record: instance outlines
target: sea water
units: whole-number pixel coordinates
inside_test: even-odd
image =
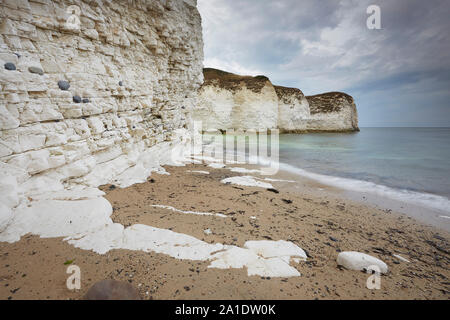
[[[404,205],[412,204],[435,212],[437,217],[448,221],[450,214],[450,128],[362,128],[361,132],[345,134],[339,133],[304,134],[293,134],[281,135],[279,139],[279,154],[280,168],[291,173],[312,179],[322,183],[347,190],[387,198]]]
[[[306,178],[344,191],[350,198],[374,204],[383,208],[405,213],[422,221],[450,230],[450,128],[362,128],[360,132],[346,133],[281,134],[278,138],[278,170],[287,173],[293,178]],[[267,165],[268,157],[260,154],[257,159],[262,166]],[[222,142],[227,143],[235,139],[236,135],[226,135]],[[219,138],[215,142],[223,140]]]

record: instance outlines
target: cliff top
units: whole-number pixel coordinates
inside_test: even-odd
[[[350,95],[340,92],[329,92],[325,93],[306,97],[308,101],[310,106],[310,110],[311,114],[324,113],[339,112],[342,108],[345,103],[351,104],[355,103],[353,99]]]
[[[231,73],[216,69],[210,68],[203,68],[204,80],[204,85],[214,85],[229,90],[236,90],[241,88],[242,83],[244,83],[248,89],[258,94],[264,86],[271,81],[267,77],[260,75],[254,77],[250,76],[243,76]]]
[[[289,97],[290,97],[294,96],[296,99],[301,100],[305,97],[303,93],[300,89],[288,87],[278,86],[274,86],[275,89],[279,100],[283,100],[285,103],[289,103]]]

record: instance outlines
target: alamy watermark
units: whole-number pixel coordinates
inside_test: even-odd
[[[381,268],[376,265],[372,265],[374,266],[369,266],[366,270],[367,274],[371,274],[368,278],[366,282],[366,287],[370,290],[380,290],[381,288]]]
[[[66,19],[65,27],[66,29],[75,31],[80,30],[81,26],[80,16],[81,14],[81,8],[75,5],[72,5],[67,8],[66,12],[69,16],[67,20]]]
[[[380,30],[381,28],[381,10],[379,6],[377,5],[371,5],[367,8],[366,12],[369,16],[367,19],[366,24],[368,29],[371,30]]]
[[[80,290],[81,288],[81,269],[76,265],[71,265],[67,267],[66,273],[71,275],[66,279],[66,287],[70,290]]]
[[[207,162],[213,162],[223,164],[243,164],[256,165],[260,166],[260,171],[262,175],[275,175],[279,169],[279,130],[272,129],[268,130],[256,130],[236,131],[232,129],[219,132],[203,132],[201,121],[195,121],[193,129],[192,136],[197,137],[192,140],[189,152],[193,156],[192,161],[193,164],[200,160]],[[172,160],[176,161],[178,154],[172,153]]]

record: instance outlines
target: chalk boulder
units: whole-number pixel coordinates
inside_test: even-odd
[[[341,252],[338,256],[337,261],[338,265],[342,266],[350,270],[356,270],[361,271],[369,269],[369,267],[373,266],[377,266],[380,270],[381,273],[388,273],[388,266],[384,262],[379,259],[369,255],[363,253],[357,252]]]

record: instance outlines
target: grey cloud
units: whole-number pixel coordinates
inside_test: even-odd
[[[362,116],[362,123],[371,121],[364,118],[365,110],[374,109],[376,94],[384,100],[384,106],[400,104],[418,117],[424,116],[420,104],[415,105],[406,95],[427,88],[428,101],[437,103],[433,110],[449,110],[448,99],[438,99],[432,95],[450,98],[448,70],[450,70],[450,2],[443,0],[424,1],[414,0],[376,0],[381,9],[383,30],[367,30],[366,25],[366,7],[374,1],[342,0],[338,1],[250,0],[199,0],[199,7],[204,20],[205,62],[208,66],[228,68],[232,72],[265,74],[278,84],[300,88],[308,94],[334,90],[341,90],[357,96]],[[387,91],[392,99],[385,100]],[[370,111],[370,120],[375,117]],[[450,118],[445,119],[450,126]],[[449,112],[442,112],[447,117]]]

